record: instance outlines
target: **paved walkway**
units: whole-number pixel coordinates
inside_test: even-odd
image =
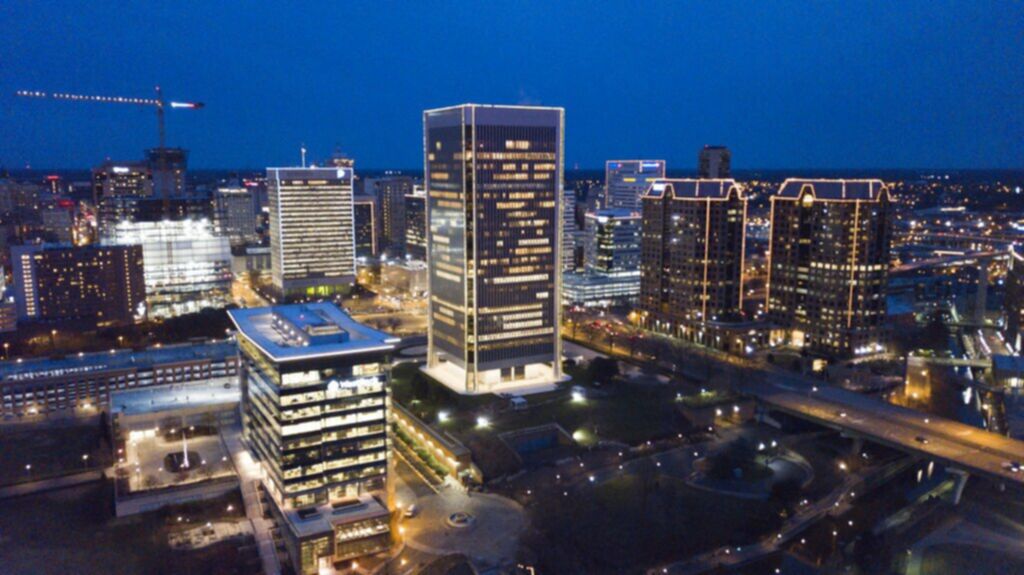
[[[0,488],[0,499],[22,496],[34,493],[66,488],[101,480],[107,475],[113,478],[114,472],[113,467],[105,469],[92,469],[76,473],[41,480],[25,482]]]
[[[240,429],[236,426],[222,428],[221,435],[234,463],[239,476],[240,485],[247,516],[251,522],[263,568],[264,575],[280,575],[281,568],[271,532],[272,522],[263,518],[257,487],[260,479],[260,469],[258,464],[252,457],[242,442]]]
[[[519,537],[526,524],[525,510],[515,501],[498,495],[481,493],[468,493],[461,489],[447,485],[441,487],[439,492],[424,495],[422,489],[417,490],[407,485],[399,485],[400,498],[407,499],[414,498],[419,510],[415,518],[403,518],[401,526],[405,533],[405,543],[407,548],[432,555],[442,555],[461,553],[467,555],[479,570],[508,564],[514,561],[519,543]],[[466,512],[474,518],[469,527],[458,528],[450,527],[445,520],[454,512]]]

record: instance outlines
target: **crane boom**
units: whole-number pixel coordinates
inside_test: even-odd
[[[16,96],[22,97],[82,102],[106,103],[151,106],[156,108],[158,119],[158,127],[160,138],[160,148],[165,147],[165,134],[163,112],[168,105],[175,109],[199,109],[205,106],[200,102],[180,102],[176,101],[166,102],[163,97],[161,88],[156,86],[157,98],[147,98],[82,94],[62,92],[49,92],[33,90],[20,90],[16,92]]]
[[[155,86],[156,98],[146,98],[82,94],[62,92],[48,92],[32,90],[19,90],[14,94],[20,97],[69,101],[137,105],[155,107],[158,124],[159,147],[161,151],[158,169],[163,176],[166,171],[166,161],[163,151],[166,147],[164,112],[168,105],[173,109],[199,109],[205,106],[200,102],[180,102],[176,101],[166,102],[160,86]],[[166,208],[167,198],[165,189],[164,198]]]

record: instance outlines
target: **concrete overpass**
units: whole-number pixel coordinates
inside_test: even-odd
[[[911,359],[916,360],[917,364],[924,365],[960,367],[966,367],[991,369],[992,365],[991,359],[972,359],[956,358],[934,357],[913,356]]]
[[[1024,443],[968,425],[890,404],[871,397],[829,386],[815,386],[803,380],[781,376],[782,381],[745,383],[738,390],[756,397],[762,404],[780,412],[840,431],[845,435],[870,441],[943,464],[953,469],[987,478],[1003,484],[1013,484],[1024,487],[1024,471],[1015,472],[1009,468],[1011,463],[1024,462]]]

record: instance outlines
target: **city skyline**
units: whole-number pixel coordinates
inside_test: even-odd
[[[583,11],[569,6],[491,6],[481,14],[465,15],[447,5],[435,10],[411,6],[399,13],[354,6],[336,14],[316,9],[305,14],[276,14],[259,5],[240,15],[203,5],[190,10],[119,8],[117,22],[106,17],[112,9],[102,5],[71,20],[40,18],[40,7],[28,4],[7,8],[11,23],[36,19],[54,27],[42,35],[27,26],[10,26],[10,64],[0,76],[0,105],[13,137],[0,144],[0,166],[60,169],[95,165],[107,157],[129,161],[157,143],[150,110],[91,104],[47,103],[14,97],[21,89],[151,97],[154,84],[162,86],[169,99],[195,99],[208,104],[202,111],[168,114],[168,144],[189,148],[195,169],[298,164],[301,145],[323,160],[340,147],[367,168],[409,168],[417,166],[420,111],[453,102],[526,103],[567,108],[566,167],[595,168],[625,154],[666,159],[669,166],[692,165],[694,152],[709,143],[730,146],[736,169],[1009,168],[1024,152],[1018,133],[1024,117],[1013,96],[1021,91],[1021,52],[1013,49],[1015,5],[999,9],[977,4],[936,8],[929,5],[819,7],[789,4],[780,9],[710,5],[695,13],[671,4],[651,4],[651,31],[620,17],[614,5]],[[432,74],[430,62],[472,46],[481,54]],[[87,64],[73,59],[76,52],[47,38],[69,38],[96,55]],[[465,34],[421,34],[420,22],[449,25]],[[234,22],[233,26],[199,34],[195,20]],[[64,138],[47,137],[65,124],[82,128]],[[499,45],[525,38],[524,49],[502,53]],[[310,74],[328,63],[341,62],[338,74]],[[502,21],[495,41],[489,41],[489,27],[475,22]],[[268,75],[268,64],[278,61],[294,62],[292,66]],[[150,38],[150,20],[159,20],[163,26]],[[575,24],[555,34],[556,21]],[[601,43],[609,35],[634,41]],[[269,35],[278,39],[267,44],[253,40]]]
[[[1018,5],[933,3],[615,3],[322,3],[291,10],[257,0],[240,9],[218,4],[11,3],[1,7],[0,122],[0,321],[0,571],[13,573],[332,575],[541,575],[858,573],[888,575],[1004,575],[1024,570],[1024,431],[1024,112]]]

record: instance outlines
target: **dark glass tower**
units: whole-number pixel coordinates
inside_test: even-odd
[[[559,324],[561,208],[564,110],[557,108],[469,105],[427,111],[424,115],[425,179],[427,202],[430,304],[429,327],[428,373],[462,394],[549,386],[561,378]]]

